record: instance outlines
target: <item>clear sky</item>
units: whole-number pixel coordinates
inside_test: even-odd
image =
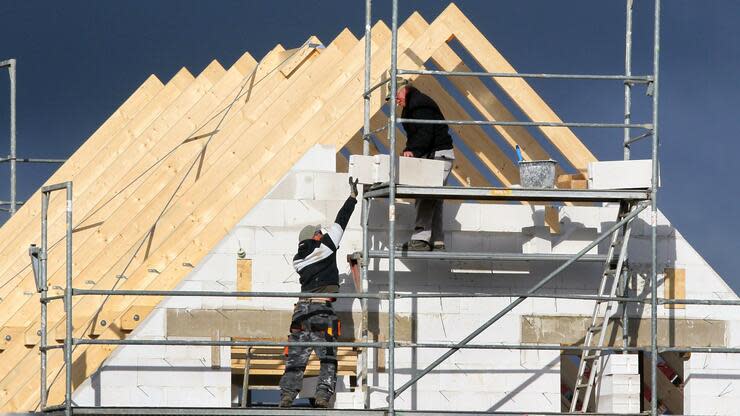
[[[165,82],[183,66],[196,75],[214,58],[227,68],[246,50],[258,59],[279,42],[287,48],[299,46],[312,34],[327,44],[346,26],[359,38],[363,33],[364,1],[333,0],[213,1],[172,0],[162,1],[63,1],[3,0],[0,4],[0,59],[18,58],[18,154],[23,157],[68,157],[152,72]],[[688,240],[737,292],[740,286],[739,224],[736,205],[740,201],[738,179],[740,84],[740,2],[733,0],[663,0],[660,115],[662,188],[659,197],[659,207]],[[624,1],[562,0],[460,0],[457,5],[520,72],[622,73],[624,63]],[[623,89],[620,83],[583,82],[542,80],[531,83],[565,121],[622,122]],[[652,0],[635,0],[634,74],[650,72],[652,63]],[[621,130],[578,130],[577,134],[600,159],[621,159]],[[52,167],[19,167],[19,198],[26,198],[52,173]],[[417,9],[430,22],[448,3],[440,0],[401,0],[401,20]],[[7,72],[0,72],[0,154],[7,154],[8,108]],[[650,103],[642,88],[635,88],[635,120],[648,123]],[[390,1],[375,1],[375,17],[390,22]],[[8,200],[7,166],[0,168],[0,199]],[[649,156],[647,141],[634,149],[635,158]]]

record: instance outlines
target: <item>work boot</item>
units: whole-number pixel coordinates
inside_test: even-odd
[[[279,406],[281,408],[289,408],[293,405],[294,398],[290,395],[283,394],[280,401]]]
[[[446,247],[444,241],[434,241],[432,245],[433,251],[446,251]]]
[[[399,250],[406,251],[432,251],[432,246],[427,241],[421,240],[413,240],[413,239],[408,242],[404,243],[396,248]]]
[[[329,408],[330,400],[331,399],[320,395],[317,395],[314,400],[314,404],[316,408]]]

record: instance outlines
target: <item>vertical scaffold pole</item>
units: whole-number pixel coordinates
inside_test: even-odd
[[[72,304],[72,235],[73,223],[72,212],[73,204],[72,199],[73,195],[72,182],[67,182],[66,185],[66,280],[65,294],[66,326],[65,347],[64,351],[65,357],[66,372],[65,377],[65,412],[67,416],[72,415],[72,363],[73,329]]]
[[[395,127],[397,118],[395,100],[397,92],[397,72],[398,20],[398,0],[392,0],[392,28],[390,66],[390,100],[389,151],[390,155],[389,184],[389,209],[388,213],[389,227],[389,234],[388,238],[389,252],[388,293],[389,297],[388,326],[389,330],[388,339],[388,376],[388,416],[395,416],[395,410],[394,406],[395,398],[395,289],[395,225],[397,158],[394,152],[396,141]]]
[[[371,49],[372,45],[371,34],[371,27],[372,9],[371,0],[366,0],[365,5],[365,57],[364,80],[364,114],[363,137],[363,155],[369,155],[370,125],[370,95],[366,92],[370,89],[371,65]]]
[[[365,36],[364,109],[363,140],[363,155],[369,155],[370,125],[370,95],[366,92],[370,89],[371,77],[371,55],[372,41],[371,37],[372,11],[372,0],[365,0]],[[369,213],[369,202],[364,196],[365,190],[363,186],[363,197],[361,202],[362,240],[362,257],[360,261],[360,281],[362,293],[367,293],[368,289],[367,276],[368,269],[369,243],[368,223]],[[361,357],[361,371],[360,384],[363,397],[363,407],[369,410],[370,398],[367,380],[368,376],[368,356],[370,349],[364,348]],[[362,314],[361,331],[361,342],[368,342],[368,299],[363,297],[360,301]]]
[[[626,0],[626,15],[625,38],[625,76],[631,76],[632,72],[632,33],[633,11],[633,0]],[[631,124],[631,92],[632,84],[628,81],[624,81],[624,124]],[[627,348],[629,341],[629,328],[628,303],[622,305],[622,335],[623,347]],[[630,147],[631,129],[625,126],[623,140],[623,154],[624,160],[630,160]],[[629,270],[622,271],[622,287],[621,296],[627,297],[629,285]],[[622,354],[629,354],[625,349]]]
[[[16,152],[16,59],[8,59],[8,67],[10,82],[10,153],[9,157],[10,167],[10,200],[9,215],[12,216],[16,211],[17,206],[16,201],[17,197],[16,188],[16,161],[17,157]]]
[[[47,345],[47,305],[46,301],[47,291],[47,248],[48,244],[47,231],[47,223],[49,194],[42,191],[41,216],[41,246],[39,256],[39,272],[41,308],[40,327],[40,356],[41,360],[40,377],[40,401],[39,410],[43,412],[46,406],[47,398],[47,353],[46,349]]]
[[[626,0],[626,19],[625,42],[625,76],[632,76],[632,22],[633,0]],[[631,124],[631,90],[632,86],[631,81],[625,80],[624,83],[624,124]],[[624,160],[630,159],[630,143],[629,145],[631,131],[629,127],[625,127],[624,132],[623,143]]]
[[[658,361],[657,336],[657,221],[658,216],[657,207],[658,175],[659,171],[658,162],[659,127],[659,66],[660,44],[660,18],[661,0],[655,0],[654,23],[653,82],[652,121],[653,125],[652,150],[652,186],[651,199],[652,205],[651,220],[652,224],[651,237],[651,342],[651,415],[657,415],[657,365]]]

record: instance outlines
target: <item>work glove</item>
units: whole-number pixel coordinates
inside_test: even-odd
[[[350,192],[350,196],[354,198],[357,198],[358,194],[357,184],[358,184],[359,179],[354,179],[354,181],[352,177],[349,177]]]

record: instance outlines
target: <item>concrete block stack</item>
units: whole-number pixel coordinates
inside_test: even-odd
[[[603,368],[597,392],[597,411],[609,413],[640,413],[640,378],[637,354],[607,354],[602,359]]]

